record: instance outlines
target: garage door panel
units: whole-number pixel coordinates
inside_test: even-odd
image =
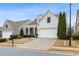
[[[1,37],[6,38],[10,38],[11,33],[12,35],[11,31],[3,31],[2,35],[4,35]]]
[[[39,32],[37,33],[39,33],[38,37],[42,37],[49,38],[57,38],[57,29],[50,29],[46,30],[39,30]]]

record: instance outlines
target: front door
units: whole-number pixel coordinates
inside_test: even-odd
[[[34,35],[34,31],[33,28],[30,28],[30,35]]]

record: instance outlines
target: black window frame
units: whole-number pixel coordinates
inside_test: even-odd
[[[8,28],[8,25],[6,25],[6,28]]]
[[[51,17],[47,17],[47,23],[50,23],[51,21]]]

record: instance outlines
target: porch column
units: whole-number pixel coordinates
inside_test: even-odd
[[[28,28],[28,35],[30,35],[30,28]]]
[[[35,35],[35,27],[32,29],[34,29],[33,31],[34,33],[34,37]]]
[[[26,35],[26,30],[24,26],[23,29],[24,35]]]

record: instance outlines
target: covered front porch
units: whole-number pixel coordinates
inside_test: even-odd
[[[28,35],[36,37],[37,35],[37,27],[30,26],[28,27],[23,27],[23,29],[24,35]]]

